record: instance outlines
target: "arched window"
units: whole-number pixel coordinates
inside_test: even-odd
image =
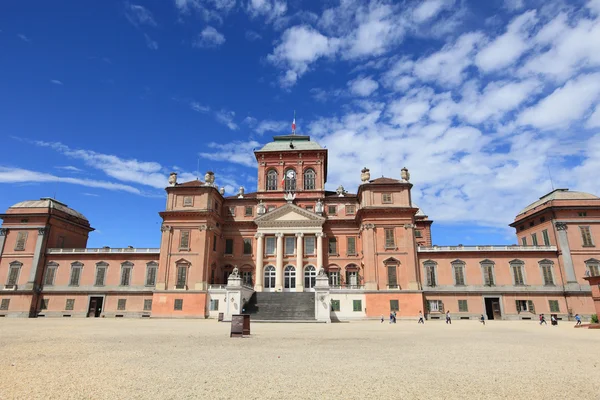
[[[293,169],[289,169],[285,171],[285,177],[284,175],[285,181],[285,190],[288,191],[295,191],[296,189],[296,171]]]
[[[277,171],[273,169],[272,169],[267,172],[267,183],[266,190],[277,190]]]
[[[307,190],[311,190],[315,189],[315,187],[316,175],[314,170],[309,168],[304,173],[304,189]]]
[[[345,269],[346,275],[346,287],[355,289],[358,288],[360,278],[359,277],[359,269],[357,265],[353,264],[348,264]]]
[[[274,289],[275,287],[275,280],[276,272],[275,267],[271,266],[267,266],[265,269],[264,276],[264,288],[267,289]]]
[[[289,265],[285,267],[284,272],[284,289],[294,289],[296,286],[296,271],[294,266],[290,265]]]
[[[305,268],[304,275],[304,285],[306,289],[310,289],[314,288],[316,281],[316,270],[314,266],[309,265]]]

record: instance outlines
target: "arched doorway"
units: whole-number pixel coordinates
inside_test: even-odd
[[[269,265],[265,268],[264,273],[264,290],[267,291],[274,291],[275,289],[275,285],[276,271],[274,266]]]
[[[350,264],[346,266],[346,287],[354,289],[358,288],[359,282],[360,284],[359,271],[359,267],[354,264]]]
[[[306,291],[314,291],[314,289],[316,282],[316,269],[313,265],[309,265],[305,267],[304,272],[304,287]]]
[[[284,272],[284,291],[295,291],[296,285],[296,271],[294,266],[290,265],[289,265],[285,267]]]

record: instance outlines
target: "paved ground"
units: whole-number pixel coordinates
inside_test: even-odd
[[[451,327],[442,322],[429,322],[422,326],[407,321],[394,325],[366,322],[328,324],[252,324],[252,338],[229,339],[229,324],[207,320],[75,319],[1,319],[0,324],[0,399],[224,399],[229,398],[264,399],[538,399],[600,398],[600,330],[574,329],[571,323],[562,323],[559,327],[539,326],[534,322],[489,322],[485,327],[474,321],[456,321]]]

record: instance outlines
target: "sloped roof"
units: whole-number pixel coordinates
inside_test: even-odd
[[[390,184],[401,183],[401,181],[391,178],[383,177],[382,175],[382,177],[374,179],[369,181],[369,183],[374,184]]]
[[[261,152],[282,151],[316,150],[325,150],[322,146],[315,142],[310,140],[310,136],[300,135],[284,135],[280,136],[273,136],[273,142],[268,143],[260,149],[255,151],[257,153]]]
[[[200,181],[197,179],[195,180],[182,183],[178,183],[177,182],[176,187],[199,187],[204,186],[204,182]]]
[[[599,197],[595,195],[589,193],[576,191],[569,191],[569,189],[557,189],[543,196],[538,200],[532,203],[520,211],[518,215],[525,213],[549,201],[556,200],[580,200],[599,199]]]
[[[42,208],[55,209],[65,213],[87,221],[87,219],[84,215],[53,198],[42,198],[39,200],[30,200],[24,201],[17,203],[10,207],[10,209],[27,208]]]

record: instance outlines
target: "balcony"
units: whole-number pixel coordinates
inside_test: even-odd
[[[130,247],[126,248],[113,248],[105,247],[103,248],[53,248],[47,249],[47,254],[80,254],[111,253],[134,253],[157,254],[161,253],[159,248],[134,248]]]
[[[511,252],[518,251],[557,251],[557,246],[522,246],[514,245],[504,246],[484,245],[479,246],[418,246],[418,252],[467,252],[480,251],[484,252],[495,251],[505,252],[507,251]]]

